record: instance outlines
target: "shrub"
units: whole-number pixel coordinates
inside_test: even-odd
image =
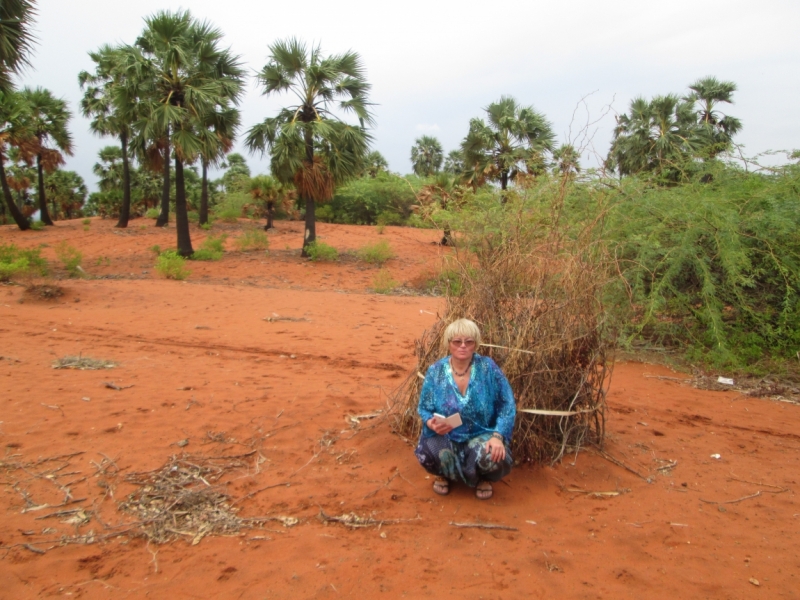
[[[154,256],[158,256],[161,254],[161,250],[160,245],[155,244],[148,249],[156,255]]]
[[[393,279],[391,273],[386,269],[380,269],[373,279],[373,283],[372,287],[375,292],[381,294],[389,294],[399,285],[397,281]]]
[[[383,235],[385,231],[385,225],[383,224],[380,224],[376,225],[376,230],[379,235]]]
[[[322,261],[334,261],[338,260],[338,251],[333,247],[323,242],[316,241],[307,246],[307,253],[310,260],[315,262]]]
[[[357,254],[361,260],[368,263],[382,266],[385,262],[394,257],[394,254],[388,242],[383,240],[374,244],[365,246],[358,251]]]
[[[185,259],[173,250],[166,250],[159,255],[156,261],[155,269],[163,276],[168,279],[183,280],[191,273],[185,266]]]
[[[47,263],[40,255],[40,251],[38,248],[25,250],[19,248],[13,244],[0,244],[0,281],[9,281],[11,278],[31,272],[44,276],[47,272]]]
[[[157,219],[159,216],[161,211],[157,208],[151,208],[146,211],[145,216],[146,218],[153,219]]]
[[[85,226],[90,226],[91,224],[91,219],[87,218],[85,218],[82,220],[82,224]]]
[[[0,262],[0,282],[5,282],[9,281],[18,274],[27,272],[29,268],[29,263],[26,257],[20,257],[15,260],[7,262]]]
[[[200,225],[200,228],[206,231],[210,230],[212,228],[212,224],[210,220],[206,223]]]
[[[242,215],[241,209],[236,207],[230,206],[221,206],[215,210],[215,214],[218,219],[224,222],[229,223],[236,223]]]
[[[354,180],[338,189],[330,203],[320,207],[324,212],[323,220],[339,223],[354,224],[376,224],[380,215],[386,224],[402,224],[412,214],[412,206],[416,204],[416,195],[409,180],[389,173],[381,173],[376,178],[366,177]]]
[[[224,253],[224,245],[227,238],[227,234],[222,234],[219,236],[208,236],[203,242],[200,249],[195,251],[190,258],[191,260],[204,261],[213,261],[220,260]]]
[[[81,268],[81,263],[83,258],[83,254],[64,240],[55,246],[55,252],[58,259],[64,266],[68,273],[69,277],[78,277],[82,276],[83,272]]]
[[[41,221],[31,221],[31,229],[35,231],[42,231],[45,227],[44,223]]]
[[[263,231],[256,229],[249,229],[244,231],[242,235],[236,239],[236,244],[239,250],[243,252],[254,250],[267,250],[269,246],[269,240],[267,235]]]

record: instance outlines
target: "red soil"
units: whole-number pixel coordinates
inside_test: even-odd
[[[516,468],[488,502],[477,501],[469,489],[455,487],[448,497],[435,496],[409,445],[377,418],[353,427],[347,417],[385,409],[388,395],[414,366],[413,342],[434,320],[441,298],[410,295],[379,296],[368,291],[377,269],[350,259],[318,265],[298,258],[302,224],[281,222],[270,236],[271,254],[228,252],[220,262],[191,263],[187,282],[166,281],[155,274],[150,246],[174,247],[175,229],[158,230],[149,221],[135,220],[127,230],[114,230],[112,221],[93,220],[87,231],[80,221],[62,222],[41,232],[20,232],[11,226],[0,227],[0,242],[29,247],[44,243],[43,255],[55,264],[54,245],[64,239],[82,251],[89,280],[58,280],[66,295],[49,302],[26,295],[20,285],[0,287],[0,477],[0,598],[64,597],[101,598],[445,597],[480,598],[796,598],[800,596],[800,510],[795,493],[800,475],[800,406],[690,387],[668,368],[640,363],[616,364],[609,395],[607,452],[650,480],[643,479],[589,450],[555,466]],[[247,454],[253,465],[227,475],[227,492],[240,502],[242,516],[295,516],[300,522],[291,528],[272,522],[234,537],[205,537],[197,544],[182,540],[158,546],[126,535],[86,544],[58,544],[63,535],[107,535],[109,526],[129,520],[115,505],[134,489],[122,480],[126,473],[161,468],[173,454],[224,456]],[[438,232],[388,227],[380,237],[374,227],[319,225],[320,238],[342,251],[386,238],[398,255],[386,265],[395,280],[413,287],[439,268]],[[77,354],[120,363],[106,371],[54,370],[51,365],[57,358]],[[348,513],[396,523],[358,529],[319,520],[320,510],[333,517]],[[36,477],[49,463],[32,466],[37,460],[76,452],[51,479]],[[80,526],[46,514],[82,507],[91,519]],[[106,484],[96,473],[105,456],[122,470]],[[54,483],[69,485],[76,503],[57,509],[65,494]],[[489,523],[514,529],[462,528],[452,523]],[[228,229],[233,238],[242,227],[220,225],[212,233]],[[192,229],[196,248],[206,232]],[[264,320],[276,316],[303,320]]]

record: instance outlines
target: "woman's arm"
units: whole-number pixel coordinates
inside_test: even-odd
[[[516,405],[512,389],[508,380],[497,365],[493,364],[495,372],[495,379],[498,392],[498,398],[496,399],[495,410],[497,416],[495,426],[495,430],[502,435],[506,444],[510,444],[513,431],[516,414]]]

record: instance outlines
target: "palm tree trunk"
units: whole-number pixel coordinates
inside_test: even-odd
[[[208,223],[208,178],[207,176],[208,164],[207,160],[202,159],[202,178],[201,193],[199,213],[199,224],[204,225]]]
[[[269,230],[274,228],[273,220],[274,206],[274,200],[267,200],[267,222],[264,228],[265,231]]]
[[[118,223],[116,225],[117,228],[126,228],[130,217],[131,195],[131,187],[130,172],[128,156],[128,152],[127,135],[123,133],[120,137],[122,150],[123,172],[123,199]]]
[[[43,168],[41,162],[41,155],[37,153],[37,164],[38,186],[40,216],[40,220],[46,225],[54,226],[54,224],[49,214],[46,202],[45,190],[43,172]]]
[[[177,235],[177,250],[180,255],[187,258],[193,254],[193,250],[190,237],[188,214],[185,193],[185,186],[183,172],[183,164],[176,152],[175,163],[175,167],[176,175],[175,179],[176,189],[176,200],[175,215]]]
[[[9,211],[14,220],[20,229],[24,231],[30,228],[30,224],[19,209],[13,199],[6,177],[4,165],[4,157],[0,151],[0,183],[2,186],[3,195]]]
[[[156,222],[157,227],[165,227],[169,221],[170,167],[170,155],[169,132],[169,126],[167,126],[167,132],[164,139],[165,141],[163,171],[162,200],[161,201],[161,212]]]
[[[304,239],[301,256],[308,257],[307,248],[316,241],[315,222],[315,202],[313,198],[307,197],[305,199],[306,206]],[[313,166],[314,151],[313,146],[313,138],[310,130],[306,130],[305,135],[306,159],[309,165]]]

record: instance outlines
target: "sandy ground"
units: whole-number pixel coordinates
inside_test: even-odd
[[[414,367],[413,342],[434,320],[441,298],[412,294],[376,295],[369,290],[377,269],[349,258],[333,264],[313,264],[299,258],[302,224],[281,222],[271,236],[270,254],[229,252],[219,263],[193,263],[187,282],[166,281],[154,273],[151,246],[173,247],[175,231],[154,229],[151,221],[135,220],[127,230],[114,230],[112,221],[93,220],[88,228],[76,220],[39,232],[20,232],[11,226],[0,227],[0,243],[43,247],[43,255],[55,263],[54,244],[64,239],[83,252],[87,280],[58,280],[66,295],[49,301],[32,298],[17,285],[0,286],[0,598],[66,597],[92,598],[335,598],[339,597],[588,598],[800,598],[800,510],[795,493],[800,475],[800,407],[785,402],[695,389],[666,367],[632,362],[616,364],[610,390],[606,452],[631,471],[589,450],[553,466],[519,466],[485,503],[458,486],[446,497],[436,496],[407,443],[378,418],[353,423],[350,417],[385,410],[390,393]],[[220,481],[244,517],[289,517],[229,536],[186,537],[160,546],[119,532],[133,519],[117,507],[134,488],[125,475],[162,468],[172,455],[227,457],[232,467]],[[440,267],[437,232],[389,228],[380,236],[374,227],[318,225],[321,239],[343,251],[386,238],[398,255],[386,265],[398,282],[414,288]],[[118,363],[107,371],[51,369],[54,360],[77,354]],[[321,513],[334,517],[350,514],[385,522],[380,526],[353,528],[320,519]],[[214,226],[236,237],[245,224]],[[495,529],[457,526],[476,523],[503,526]],[[192,229],[196,248],[206,233]]]

